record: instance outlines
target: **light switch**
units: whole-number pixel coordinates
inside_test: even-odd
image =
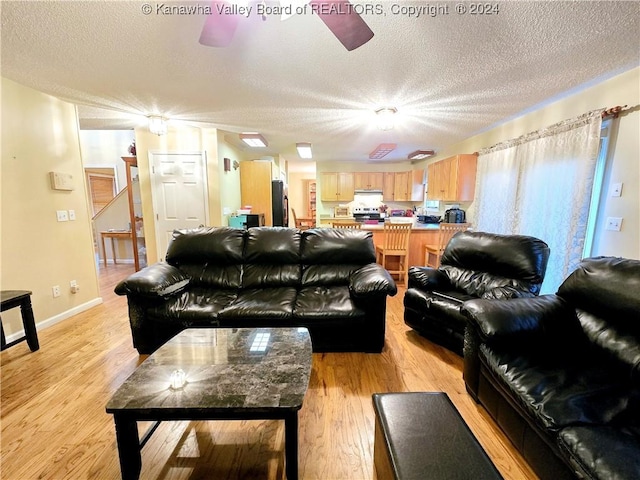
[[[76,219],[75,210],[68,210],[68,216],[70,221],[75,221]]]
[[[622,188],[623,184],[621,182],[619,183],[614,183],[612,184],[611,195],[613,197],[619,197],[621,196]]]
[[[69,220],[68,213],[66,210],[57,210],[56,213],[58,222],[65,222]]]

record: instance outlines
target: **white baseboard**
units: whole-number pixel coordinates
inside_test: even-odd
[[[77,314],[103,303],[103,300],[100,296],[94,299],[72,308],[40,322],[36,322],[36,329],[39,331],[56,324]],[[6,342],[9,343],[25,335],[24,329],[22,329],[6,336]]]

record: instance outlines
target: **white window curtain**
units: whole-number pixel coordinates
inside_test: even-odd
[[[549,245],[551,253],[541,293],[554,293],[565,278],[577,265],[582,257],[595,171],[599,150],[602,109],[581,116],[497,145],[479,152],[475,197],[469,213],[475,224],[475,230],[495,233],[530,235],[541,239]]]

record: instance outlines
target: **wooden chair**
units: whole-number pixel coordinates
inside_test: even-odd
[[[344,221],[346,222],[332,222],[332,226],[333,228],[354,229],[361,229],[362,223],[358,222],[348,222]]]
[[[458,232],[468,230],[471,224],[467,223],[440,223],[438,234],[438,243],[435,245],[425,245],[425,265],[434,268],[438,268],[440,264],[440,258],[446,246],[454,235]]]
[[[412,227],[412,223],[394,223],[388,222],[384,224],[384,234],[383,245],[376,246],[376,262],[381,265],[393,275],[398,275],[398,281],[406,284],[407,280],[408,265],[409,243]],[[387,261],[390,256],[393,260],[397,259],[397,265],[394,261],[390,270]]]
[[[295,225],[295,228],[302,230],[306,230],[315,227],[315,218],[309,218],[305,217],[303,218],[297,217],[295,209],[291,209]]]

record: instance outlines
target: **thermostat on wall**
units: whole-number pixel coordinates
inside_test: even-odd
[[[69,174],[57,172],[49,172],[51,185],[51,188],[55,190],[62,190],[69,191],[74,189],[73,184],[73,175]]]

